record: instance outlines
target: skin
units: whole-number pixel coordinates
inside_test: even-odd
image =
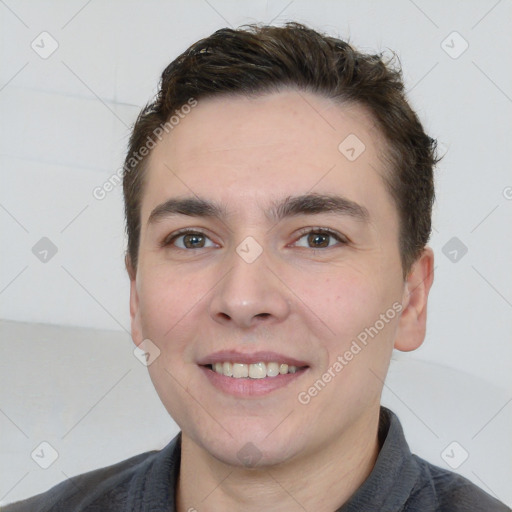
[[[377,431],[381,392],[393,349],[414,351],[424,340],[428,294],[433,278],[433,253],[426,247],[404,280],[398,243],[399,221],[396,207],[384,184],[385,164],[380,158],[386,146],[369,113],[359,105],[337,104],[316,94],[286,90],[253,98],[223,97],[203,100],[151,151],[141,209],[142,228],[137,272],[126,262],[131,281],[130,309],[133,341],[138,345],[147,338],[159,348],[160,355],[148,368],[161,400],[182,431],[182,457],[177,499],[178,510],[304,510],[331,511],[345,503],[371,472],[379,450]],[[309,369],[287,386],[262,397],[234,398],[213,387],[197,365],[199,358],[225,348],[246,352],[270,350],[308,362]],[[271,202],[308,193],[342,195],[367,209],[368,220],[330,213],[304,214],[275,222],[266,217]],[[306,390],[346,352],[357,335],[376,322],[396,302],[404,308],[305,406],[298,401],[298,394]],[[222,203],[229,214],[223,219],[176,215],[146,225],[153,208],[171,198],[198,197]],[[198,248],[180,248],[183,237],[162,248],[159,243],[180,228],[205,231]],[[311,239],[298,231],[303,228],[329,228],[340,234],[346,244],[326,236],[328,247],[311,247]],[[254,238],[264,251],[253,263],[246,263],[235,250],[248,235]],[[365,152],[351,162],[337,148],[350,133],[365,143]],[[246,468],[236,454],[247,443],[253,443],[261,457],[254,467]]]

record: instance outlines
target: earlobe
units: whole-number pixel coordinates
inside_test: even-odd
[[[433,282],[434,273],[434,256],[431,248],[426,247],[420,256],[413,265],[405,281],[403,298],[402,302],[403,308],[398,328],[394,346],[397,350],[406,351],[411,351],[417,349],[424,341],[426,329],[427,309],[428,295]]]

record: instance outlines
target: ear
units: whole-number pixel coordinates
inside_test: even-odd
[[[129,302],[131,323],[131,333],[133,342],[138,346],[143,340],[140,318],[139,299],[137,288],[136,271],[133,266],[129,255],[125,255],[125,264],[130,280],[130,298]]]
[[[434,274],[434,256],[431,248],[426,247],[413,265],[405,281],[404,290],[402,301],[403,308],[395,340],[394,347],[401,351],[411,351],[417,349],[424,341],[426,329],[427,307],[428,295],[433,282]]]

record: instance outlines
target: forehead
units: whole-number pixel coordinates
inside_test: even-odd
[[[365,108],[356,104],[341,104],[315,94],[290,90],[255,97],[223,96],[202,100],[157,144],[149,158],[142,209],[142,220],[147,219],[152,206],[172,196],[193,195],[215,199],[241,210],[257,205],[264,207],[266,200],[310,192],[327,193],[335,191],[354,200],[378,207],[380,203],[390,202],[382,176],[385,171],[381,156],[385,148],[382,136],[374,124],[373,118]]]

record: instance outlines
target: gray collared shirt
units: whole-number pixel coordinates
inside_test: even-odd
[[[506,512],[510,509],[466,479],[454,473],[433,465],[411,453],[405,439],[401,425],[396,415],[388,409],[381,407],[379,427],[379,439],[381,447],[375,466],[366,480],[337,512],[470,512]],[[103,512],[107,511],[126,512],[175,512],[175,492],[179,473],[181,449],[181,434],[178,434],[163,450],[144,453],[111,466],[99,469],[68,479],[46,492],[3,508],[3,512]]]

